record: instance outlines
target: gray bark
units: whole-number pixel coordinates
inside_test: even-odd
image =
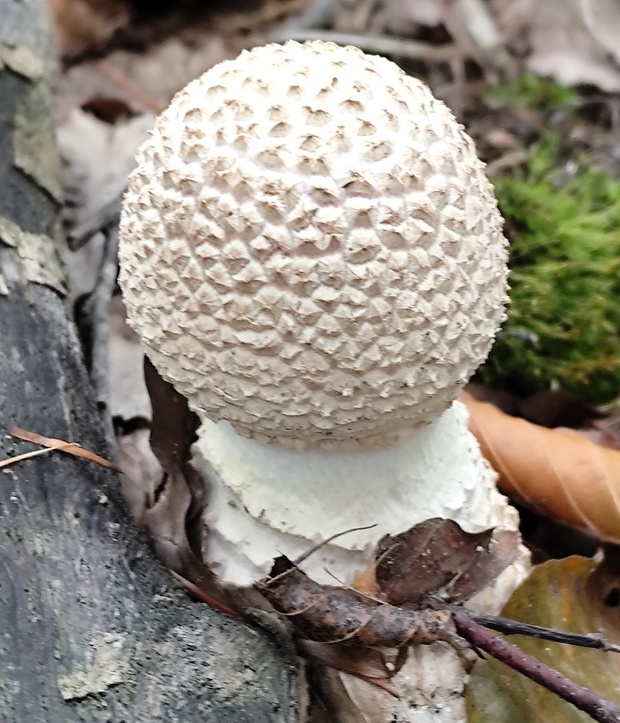
[[[56,452],[6,467],[0,474],[0,719],[6,723],[160,721],[289,722],[303,720],[297,661],[284,654],[262,633],[190,600],[153,556],[128,518],[115,474],[84,461]],[[34,449],[9,437],[12,424],[46,435],[74,441],[106,457],[109,453],[73,327],[65,310],[55,258],[59,181],[51,112],[54,54],[43,0],[0,0],[0,298],[0,459]]]

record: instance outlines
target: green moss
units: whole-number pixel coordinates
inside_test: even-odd
[[[559,109],[572,107],[579,101],[579,94],[574,89],[559,85],[549,79],[543,78],[532,73],[525,72],[500,85],[491,87],[484,93],[483,97],[489,104],[498,105],[506,105],[536,109],[544,109],[548,108]]]
[[[522,174],[506,176],[495,181],[495,188],[510,240],[511,284],[509,318],[480,376],[486,383],[526,394],[548,388],[554,382],[595,402],[609,401],[620,391],[620,180],[585,165],[578,166],[569,181],[562,182],[560,175],[562,144],[554,135],[543,139],[532,154]]]

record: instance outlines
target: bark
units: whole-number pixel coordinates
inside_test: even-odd
[[[298,664],[262,633],[191,601],[156,560],[127,517],[116,475],[89,463],[55,452],[7,467],[0,474],[0,718],[5,722],[190,721],[264,722],[303,720]],[[3,188],[0,199],[0,459],[31,450],[33,446],[13,440],[8,433],[12,425],[75,442],[108,457],[102,425],[60,290],[62,282],[55,252],[59,191],[59,168],[53,140],[52,103],[55,57],[43,0],[0,0],[0,176]]]

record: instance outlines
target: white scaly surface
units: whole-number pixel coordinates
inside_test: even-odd
[[[351,528],[374,525],[373,529],[346,534],[312,555],[303,567],[317,582],[335,584],[325,567],[342,582],[352,584],[355,573],[364,569],[378,540],[386,534],[397,534],[422,521],[438,516],[453,519],[470,533],[492,528],[517,529],[519,516],[495,487],[496,474],[482,457],[477,444],[467,428],[467,410],[457,401],[436,421],[402,439],[397,445],[384,449],[349,452],[327,452],[319,450],[292,450],[264,444],[237,435],[229,424],[205,421],[200,428],[194,462],[210,482],[209,501],[204,517],[210,533],[207,551],[210,562],[221,579],[241,585],[250,584],[268,573],[274,558],[281,553],[295,558],[315,544]]]
[[[131,324],[141,336],[153,364],[203,418],[229,421],[241,435],[298,448],[332,448],[394,444],[401,431],[428,423],[448,407],[487,354],[503,317],[507,286],[506,245],[497,204],[472,141],[443,102],[434,98],[426,85],[383,58],[319,41],[260,47],[218,65],[183,89],[158,119],[148,141],[142,145],[125,200],[120,239],[121,282]]]

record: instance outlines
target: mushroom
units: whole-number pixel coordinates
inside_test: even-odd
[[[373,525],[338,537],[309,557],[304,568],[315,580],[333,584],[333,576],[348,584],[368,563],[378,540],[433,517],[450,517],[468,531],[518,529],[517,513],[495,489],[495,476],[467,428],[467,412],[455,398],[487,354],[504,316],[507,288],[507,253],[500,212],[473,143],[445,105],[424,85],[384,58],[319,41],[259,47],[214,67],[177,94],[138,153],[137,169],[131,175],[121,222],[120,278],[129,317],[155,367],[189,402],[202,419],[195,462],[210,482],[205,556],[223,581],[246,586],[265,576],[278,553],[293,558],[336,533]]]

